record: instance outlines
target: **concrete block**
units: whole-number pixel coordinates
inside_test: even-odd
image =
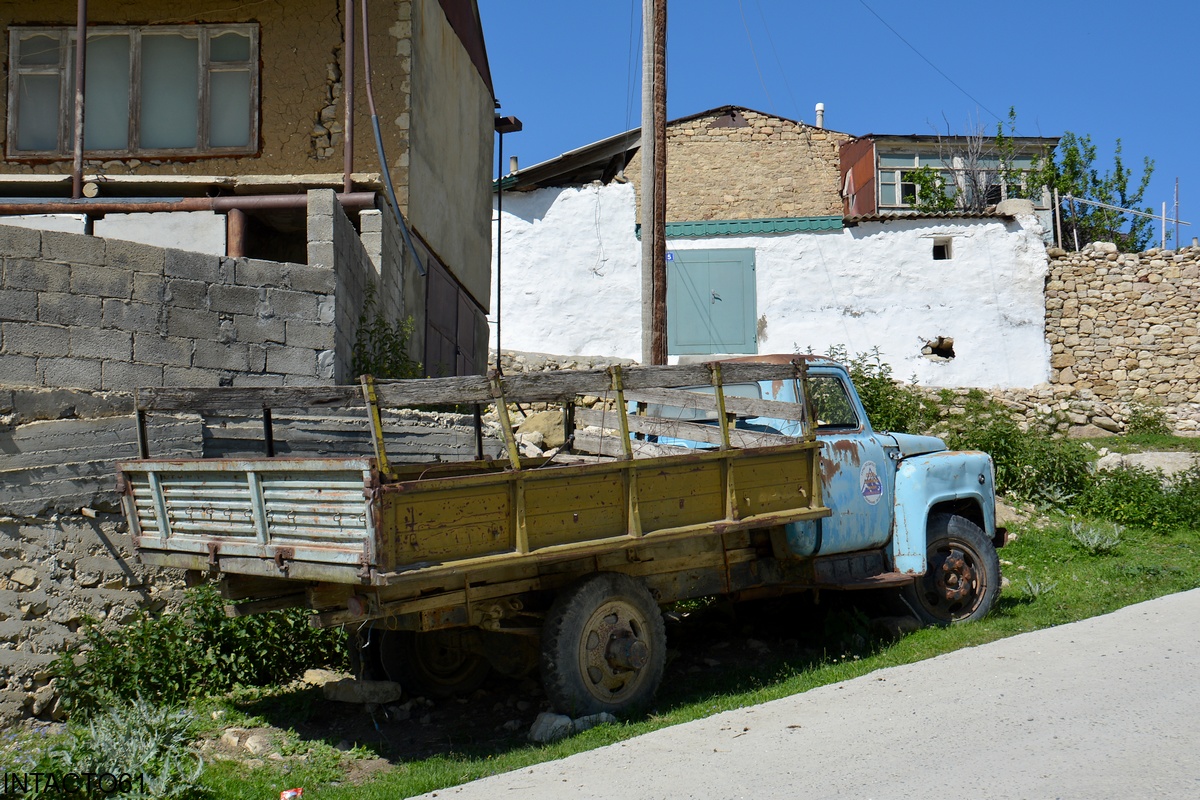
[[[146,333],[159,333],[165,323],[165,315],[163,305],[133,302],[125,300],[105,299],[102,306],[102,327]]]
[[[309,241],[334,241],[334,219],[332,215],[327,215],[323,213],[311,213],[311,204],[310,207],[310,212],[307,218],[307,237]]]
[[[164,268],[164,274],[169,277],[179,277],[211,283],[220,283],[222,275],[221,264],[221,257],[207,254],[171,249],[167,249],[165,253]]]
[[[167,335],[176,337],[214,341],[218,338],[220,319],[216,313],[198,309],[169,307],[167,311]]]
[[[335,191],[331,189],[309,189],[307,193],[307,214],[310,218],[315,215],[333,217],[335,209],[340,211]]]
[[[236,260],[236,278],[235,283],[241,286],[260,287],[281,287],[285,286],[284,275],[284,265],[280,262],[244,258]]]
[[[183,279],[173,279],[166,282],[163,302],[172,304],[177,307],[196,309],[207,309],[209,305],[209,285],[201,281],[195,281]]]
[[[159,304],[163,303],[166,295],[167,281],[160,275],[156,274],[135,272],[132,277],[132,300],[137,302]]]
[[[227,285],[234,285],[236,276],[236,267],[237,259],[221,256],[219,270],[219,283]]]
[[[233,377],[233,385],[240,387],[275,387],[284,385],[284,375],[265,373],[257,373],[255,374],[235,374]]]
[[[39,319],[43,322],[59,325],[77,325],[97,327],[102,326],[102,298],[64,293],[43,292],[39,294]]]
[[[267,300],[274,311],[275,315],[291,319],[298,319],[316,321],[318,317],[318,305],[319,297],[311,293],[290,291],[281,289],[267,289]]]
[[[285,343],[291,347],[300,347],[318,350],[333,348],[335,330],[332,325],[320,323],[295,320],[287,320],[285,330]]]
[[[331,268],[335,265],[334,248],[332,241],[312,241],[310,240],[307,245],[307,258],[309,266],[322,266],[327,268]]]
[[[331,349],[322,350],[318,355],[318,376],[325,381],[336,381],[339,377],[348,376],[349,368],[348,364],[342,365],[337,358],[335,350]]]
[[[289,386],[315,386],[324,385],[333,382],[314,375],[304,375],[288,374],[284,376],[284,385]]]
[[[38,296],[36,292],[7,289],[0,289],[0,320],[21,321],[36,321],[38,317]]]
[[[69,330],[64,327],[25,322],[5,322],[0,324],[3,329],[4,350],[11,354],[46,356],[66,356],[69,351]]]
[[[263,318],[256,316],[234,315],[233,322],[237,341],[253,343],[275,343],[282,344],[285,340],[285,323],[282,319]]]
[[[83,264],[85,265],[71,265],[71,291],[76,294],[125,299],[131,298],[132,289],[132,273],[127,270]]]
[[[364,209],[359,212],[359,224],[360,230],[363,234],[372,233],[381,233],[383,229],[382,212],[377,209]]]
[[[102,363],[100,359],[72,358],[41,358],[38,363],[42,373],[43,384],[47,386],[98,389],[102,386]]]
[[[70,277],[70,270],[68,266],[44,261],[11,258],[5,260],[4,271],[4,287],[11,289],[20,289],[36,291],[53,291],[62,292],[69,291]]]
[[[154,387],[163,386],[163,366],[148,364],[137,364],[124,361],[104,361],[102,365],[102,388],[106,390],[121,391],[131,391],[139,387]]]
[[[232,374],[227,371],[204,369],[200,369],[193,367],[176,367],[169,366],[164,367],[163,386],[194,387],[216,387],[224,385],[231,385]]]
[[[41,231],[42,255],[46,260],[75,265],[104,265],[106,240],[98,237],[55,231]]]
[[[311,376],[315,377],[317,373],[317,355],[314,350],[305,348],[285,347],[276,347],[266,350],[266,371],[290,375]]]
[[[137,272],[161,275],[164,271],[165,257],[166,250],[164,248],[122,240],[111,239],[107,240],[106,251],[106,262],[111,267]]]
[[[120,330],[73,327],[70,333],[70,356],[77,358],[116,359],[132,360],[132,332]],[[99,386],[98,372],[95,386]]]
[[[259,289],[245,286],[236,286],[214,285],[209,290],[210,307],[215,313],[230,314],[253,315],[257,314],[259,303],[264,293]]]
[[[0,353],[0,384],[19,386],[39,386],[41,379],[37,370],[37,359],[30,356]]]
[[[139,363],[155,365],[190,366],[194,347],[194,341],[188,338],[170,337],[137,332],[134,336],[134,360]]]
[[[207,343],[197,347],[193,359],[193,366],[200,369],[231,370],[241,372],[256,371],[251,356],[251,345],[241,343],[227,344],[216,344]],[[255,346],[258,355],[262,354],[262,349]]]
[[[41,230],[9,225],[0,225],[0,256],[20,258],[38,258],[41,254]]]
[[[333,270],[325,267],[312,267],[301,265],[287,265],[287,279],[289,287],[295,291],[310,292],[320,294],[332,294],[335,289],[335,276]]]
[[[337,307],[336,301],[334,295],[328,295],[320,298],[318,305],[318,314],[317,318],[320,323],[332,324],[335,320]]]

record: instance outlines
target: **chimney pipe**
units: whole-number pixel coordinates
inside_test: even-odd
[[[518,162],[518,156],[512,155],[510,158],[510,174],[514,174],[519,171]]]
[[[825,108],[823,103],[817,103],[815,107],[816,117],[815,127],[819,129],[824,129],[824,116]]]

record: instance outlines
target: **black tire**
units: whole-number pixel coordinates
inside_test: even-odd
[[[576,717],[602,712],[619,713],[645,705],[652,699],[661,682],[666,656],[665,628],[659,607],[644,585],[632,577],[617,573],[599,573],[581,580],[560,594],[553,603],[543,627],[541,665],[543,687],[554,708],[561,713]]]
[[[993,544],[975,523],[964,517],[951,514],[934,514],[929,519],[927,535],[927,573],[904,589],[905,597],[922,624],[944,626],[980,619],[990,612],[1000,591],[1001,577],[998,555]]]
[[[480,687],[490,672],[490,666],[484,656],[463,648],[460,632],[452,630],[426,632],[398,631],[379,631],[383,634],[379,648],[382,667],[389,680],[399,683],[404,691],[410,695],[442,698],[469,693]]]

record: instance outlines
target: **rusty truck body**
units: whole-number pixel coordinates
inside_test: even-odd
[[[311,610],[316,626],[345,626],[354,632],[358,662],[422,693],[445,694],[475,688],[491,668],[512,676],[539,669],[549,699],[564,713],[617,711],[649,701],[661,680],[667,650],[660,608],[690,598],[715,595],[748,598],[805,590],[897,586],[927,622],[950,622],[986,614],[998,589],[990,458],[983,454],[948,454],[938,440],[872,432],[844,369],[823,359],[781,357],[744,362],[378,382],[364,376],[361,386],[295,388],[152,389],[137,394],[140,459],[119,464],[120,488],[135,544],[143,562],[218,579],[235,615],[299,606]],[[496,408],[505,457],[438,463],[401,463],[391,457],[380,409],[448,404]],[[144,434],[147,414],[262,409],[266,455],[252,458],[154,459]],[[374,454],[365,457],[301,458],[274,454],[271,408],[364,410]],[[509,410],[529,403],[561,404],[565,446],[537,457],[522,457]]]

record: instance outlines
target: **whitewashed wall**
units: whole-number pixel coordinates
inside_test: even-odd
[[[1048,262],[1036,216],[1013,221],[1000,219],[918,220],[868,223],[838,231],[668,240],[668,249],[755,248],[756,254],[757,309],[760,319],[759,352],[825,352],[830,346],[844,345],[852,354],[878,348],[899,379],[915,376],[920,384],[941,387],[1030,387],[1049,380],[1049,352],[1044,333],[1044,283]],[[627,184],[508,193],[504,199],[501,345],[503,349],[640,358],[640,245],[634,234],[635,195]],[[954,360],[933,362],[920,353],[925,342],[940,336],[954,339]],[[933,237],[952,237],[952,259],[932,259]]]

